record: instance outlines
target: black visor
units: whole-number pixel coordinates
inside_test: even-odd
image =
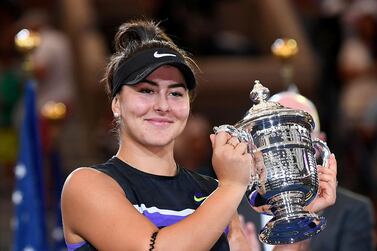
[[[112,89],[112,96],[114,97],[120,90],[123,85],[133,85],[138,83],[145,79],[146,77],[159,67],[163,65],[171,65],[178,68],[184,76],[186,83],[187,87],[189,90],[193,89],[196,85],[196,80],[194,75],[190,67],[186,63],[182,57],[174,50],[167,48],[150,48],[137,53],[127,60],[118,66],[114,73]]]

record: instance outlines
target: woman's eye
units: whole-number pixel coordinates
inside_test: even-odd
[[[152,89],[144,88],[143,88],[138,91],[141,93],[143,93],[150,94],[154,92]]]
[[[171,95],[175,97],[182,97],[183,95],[183,93],[182,92],[174,91],[175,92],[171,92],[170,96]]]

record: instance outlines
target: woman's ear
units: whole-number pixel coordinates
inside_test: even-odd
[[[115,96],[112,101],[112,111],[115,118],[121,117],[120,116],[120,104],[119,97],[117,96]]]

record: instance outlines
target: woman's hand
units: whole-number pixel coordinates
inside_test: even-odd
[[[311,212],[317,212],[322,210],[329,206],[333,205],[335,203],[336,199],[337,175],[337,163],[334,154],[330,154],[329,167],[318,166],[319,186],[319,190],[317,196],[305,209]]]
[[[247,150],[247,143],[239,141],[237,137],[232,136],[226,132],[223,131],[216,134],[211,134],[210,136],[212,144],[213,149],[212,162],[214,170],[219,181],[219,185],[229,184],[236,185],[234,184],[240,185],[245,187],[245,189],[250,182],[251,172],[251,168],[255,166],[254,161],[251,155]]]

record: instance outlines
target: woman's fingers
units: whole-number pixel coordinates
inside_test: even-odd
[[[261,151],[256,151],[254,154],[254,158],[256,166],[257,171],[260,175],[260,173],[265,172],[265,167],[266,169],[264,162],[263,155]]]
[[[337,175],[337,163],[336,158],[334,154],[331,154],[330,157],[329,162],[329,166],[328,168],[334,172],[335,172],[335,175]]]
[[[247,153],[247,143],[245,142],[240,142],[238,138],[233,136],[234,137],[229,138],[227,142],[227,144],[231,145],[238,153],[242,154]]]
[[[267,204],[268,205],[262,205],[257,207],[251,206],[256,212],[261,213],[265,213],[272,214],[270,208],[271,206]]]
[[[210,137],[212,144],[213,147],[215,148],[220,146],[224,146],[230,148],[228,149],[233,149],[237,152],[241,154],[243,154],[247,153],[247,143],[243,142],[240,142],[238,138],[229,134],[230,133],[224,132],[220,132],[216,134],[211,134]]]
[[[211,134],[211,140],[214,148],[216,148],[225,145],[230,137],[232,137],[226,132],[222,131],[216,134]]]
[[[321,198],[324,202],[322,203],[326,205],[322,206],[325,207],[334,204],[336,200],[336,186],[333,185],[328,182],[322,181],[320,181],[320,187],[319,191],[318,198]]]
[[[327,207],[334,204],[336,199],[337,173],[337,165],[335,157],[333,154],[331,154],[328,167],[318,166],[317,165],[318,173],[319,185],[319,189],[317,197],[307,206],[307,210],[316,212],[322,210]]]
[[[237,137],[230,137],[227,141],[226,143],[232,146],[234,147],[232,148],[236,148],[239,143],[240,143]]]
[[[330,170],[327,168],[321,166],[317,166],[319,180],[321,181],[332,182],[336,182],[336,173],[334,171]]]

